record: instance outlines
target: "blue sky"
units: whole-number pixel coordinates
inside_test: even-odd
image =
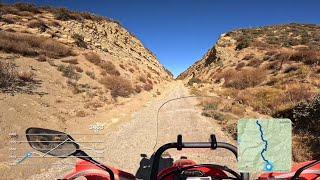
[[[158,57],[159,61],[175,75],[177,75],[186,69],[196,61],[200,59],[215,42],[222,33],[235,29],[294,22],[301,23],[309,23],[320,24],[320,1],[314,0],[263,0],[221,0],[219,1],[211,0],[113,0],[30,0],[22,2],[30,2],[39,5],[49,5],[59,7],[65,7],[72,10],[81,11],[88,11],[99,15],[106,16],[119,21],[125,27],[139,38],[147,48],[148,48]],[[2,2],[9,3],[16,1],[2,0]]]

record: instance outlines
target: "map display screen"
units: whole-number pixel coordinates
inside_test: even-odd
[[[238,124],[238,153],[239,157],[238,164],[238,170],[241,172],[287,172],[291,170],[292,154],[292,122],[288,119],[241,119]]]

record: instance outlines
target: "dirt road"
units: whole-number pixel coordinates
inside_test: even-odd
[[[136,173],[140,165],[141,158],[140,154],[146,154],[149,158],[154,151],[153,148],[156,142],[157,134],[156,118],[158,109],[162,104],[170,99],[189,95],[188,90],[179,80],[174,85],[169,87],[162,93],[161,97],[152,101],[147,103],[142,109],[132,114],[131,118],[108,132],[106,136],[101,138],[105,141],[105,148],[103,154],[104,158],[100,160],[108,165],[116,167],[134,174]],[[182,134],[185,141],[208,141],[210,134],[216,134],[218,141],[228,142],[234,144],[235,142],[225,135],[220,129],[219,125],[212,120],[201,115],[201,111],[195,105],[195,99],[188,99],[181,101],[174,101],[167,104],[160,112],[159,121],[158,142],[157,147],[165,143],[176,141],[177,134]],[[231,153],[223,150],[218,150],[214,151],[208,150],[187,150],[180,152],[174,150],[170,150],[167,155],[176,160],[182,155],[202,163],[221,163],[235,169],[235,159]],[[43,173],[31,177],[28,179],[58,178],[62,176],[56,176],[62,174],[67,170],[61,167],[54,166]],[[139,172],[137,176],[142,177],[146,175]],[[73,161],[67,159],[62,161],[71,163]],[[93,153],[89,155],[94,156],[98,154]]]

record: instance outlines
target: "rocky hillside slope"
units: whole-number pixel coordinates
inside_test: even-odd
[[[294,159],[298,161],[314,158],[320,154],[316,147],[320,147],[319,130],[320,118],[314,118],[314,112],[319,111],[309,107],[309,117],[304,117],[296,115],[294,109],[301,106],[300,103],[314,104],[318,101],[315,97],[319,94],[320,80],[320,26],[307,24],[286,24],[284,25],[271,26],[249,29],[243,29],[232,31],[222,35],[214,46],[198,61],[187,70],[180,75],[177,79],[186,79],[189,85],[193,86],[193,90],[202,91],[201,93],[214,93],[226,98],[234,100],[233,108],[228,109],[234,114],[238,114],[237,119],[245,116],[240,111],[253,111],[264,115],[276,117],[287,117],[292,119],[294,123],[295,136],[294,147]],[[226,119],[222,124],[227,124],[231,132],[235,134],[235,122],[232,127]],[[215,113],[215,117],[219,117]]]
[[[0,169],[7,168],[8,155],[10,140],[9,133],[22,133],[14,138],[24,138],[25,129],[31,126],[40,127],[45,127],[62,131],[85,132],[95,123],[100,123],[100,126],[106,126],[125,118],[125,112],[131,112],[152,98],[159,95],[161,87],[172,80],[172,75],[162,66],[154,55],[132,34],[117,22],[112,20],[87,13],[72,12],[65,9],[57,9],[46,7],[40,8],[25,4],[5,5],[0,3],[0,121],[1,125],[0,150]],[[119,113],[109,114],[119,106],[132,102],[133,105]],[[19,144],[19,148],[29,148],[23,144]],[[18,171],[28,174],[28,169]]]

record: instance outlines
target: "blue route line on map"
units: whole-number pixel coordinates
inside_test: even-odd
[[[266,162],[265,166],[265,170],[270,171],[271,171],[273,167],[271,162],[266,159],[263,153],[267,151],[268,147],[268,142],[265,138],[264,140],[264,135],[263,131],[262,126],[257,119],[256,123],[259,127],[260,135],[261,139],[265,144],[265,145],[261,152],[260,152],[262,159]]]

